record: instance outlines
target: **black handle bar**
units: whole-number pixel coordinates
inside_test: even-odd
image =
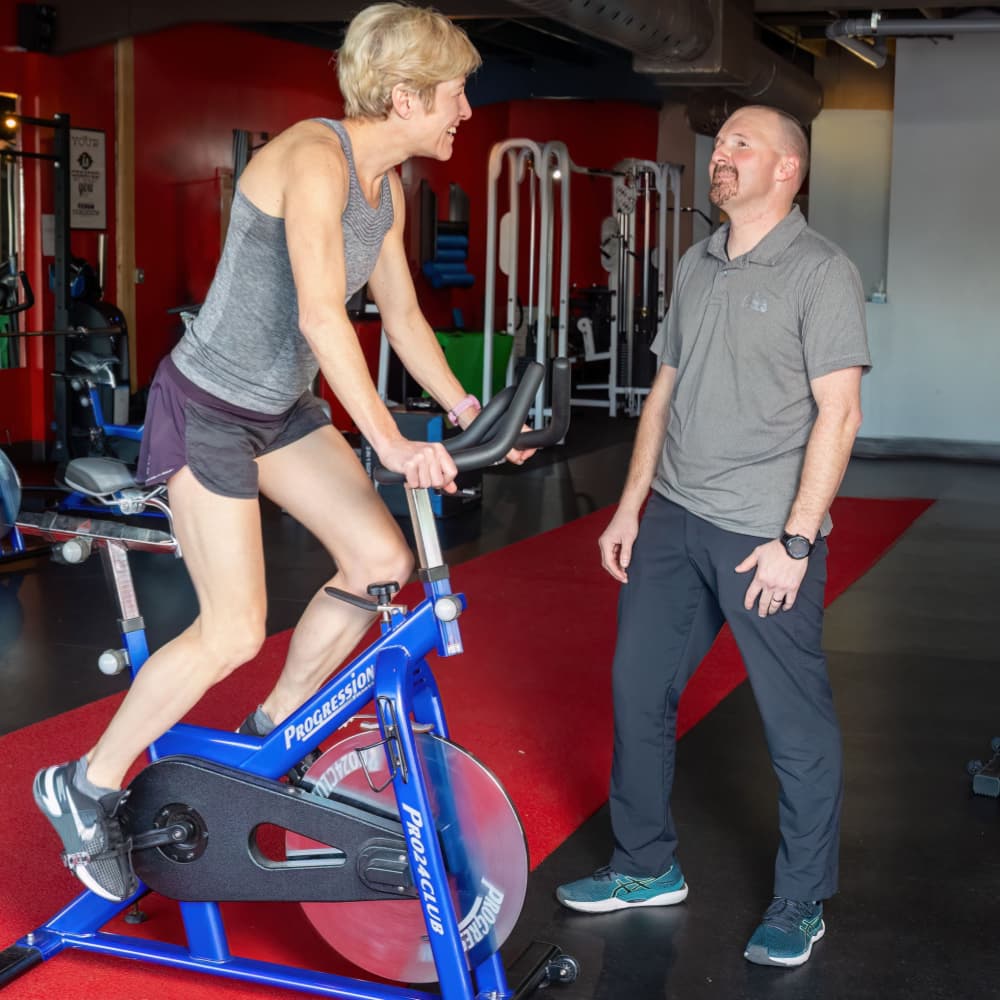
[[[545,447],[560,442],[565,435],[570,422],[570,364],[567,358],[555,358],[552,363],[552,414],[550,422],[545,428],[519,434],[544,375],[544,366],[534,362],[528,364],[517,387],[507,387],[489,401],[467,430],[444,441],[443,445],[451,455],[459,472],[481,468],[497,463],[513,448],[525,449]],[[386,485],[405,483],[405,476],[377,465],[372,473],[377,482]]]
[[[454,435],[445,445],[451,452],[451,443],[461,436],[460,446],[464,448],[481,443],[490,436],[499,420],[503,417],[515,395],[517,386],[512,385],[505,387],[491,399],[489,403],[469,426],[458,435]]]
[[[5,306],[0,309],[0,315],[14,315],[25,311],[29,309],[33,306],[35,301],[33,291],[26,273],[23,271],[18,271],[15,276],[20,280],[23,290],[23,301],[15,305]],[[12,283],[12,288],[17,286]]]

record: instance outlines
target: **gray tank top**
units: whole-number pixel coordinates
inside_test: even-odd
[[[296,291],[286,242],[284,220],[261,211],[236,188],[223,252],[206,300],[171,354],[176,367],[194,384],[229,404],[266,414],[280,414],[289,408],[312,384],[319,366],[299,328]],[[328,119],[317,119],[330,127],[340,139],[348,165],[349,195],[342,217],[347,298],[367,283],[394,218],[389,177],[383,177],[378,208],[373,209],[365,198],[357,177],[350,140],[342,123]]]

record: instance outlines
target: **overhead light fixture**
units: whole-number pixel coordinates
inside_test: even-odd
[[[858,38],[846,36],[835,36],[831,39],[843,48],[854,55],[868,65],[876,69],[880,69],[885,65],[887,57],[886,47],[884,39],[878,39],[871,43],[865,42]]]
[[[874,36],[878,34],[881,13],[873,10],[867,22],[862,19],[836,21],[827,26],[826,37],[833,41],[873,68],[880,69],[884,66],[887,58],[885,39],[876,37],[871,42],[863,41],[859,35]]]

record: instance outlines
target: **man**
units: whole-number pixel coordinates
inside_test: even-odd
[[[615,847],[608,867],[557,890],[560,903],[585,913],[680,903],[689,890],[676,857],[677,836],[668,804],[674,770],[676,707],[682,690],[725,622],[729,622],[748,670],[780,788],[780,839],[772,902],[744,951],[748,961],[788,967],[804,963],[825,929],[821,902],[836,892],[842,777],[840,737],[821,645],[829,508],[841,482],[861,420],[860,379],[869,364],[860,276],[841,250],[809,228],[793,200],[809,167],[806,137],[796,121],[772,109],[753,105],[731,115],[718,134],[710,166],[711,200],[727,214],[729,223],[687,252],[680,263],[671,308],[651,348],[661,361],[642,414],[627,479],[617,511],[599,543],[604,568],[622,583],[613,678],[615,729],[610,808]]]

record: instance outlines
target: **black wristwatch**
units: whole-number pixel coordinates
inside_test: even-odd
[[[793,559],[799,560],[807,558],[812,552],[814,548],[814,543],[804,536],[800,535],[794,535],[784,531],[781,537],[781,541],[788,555]]]

